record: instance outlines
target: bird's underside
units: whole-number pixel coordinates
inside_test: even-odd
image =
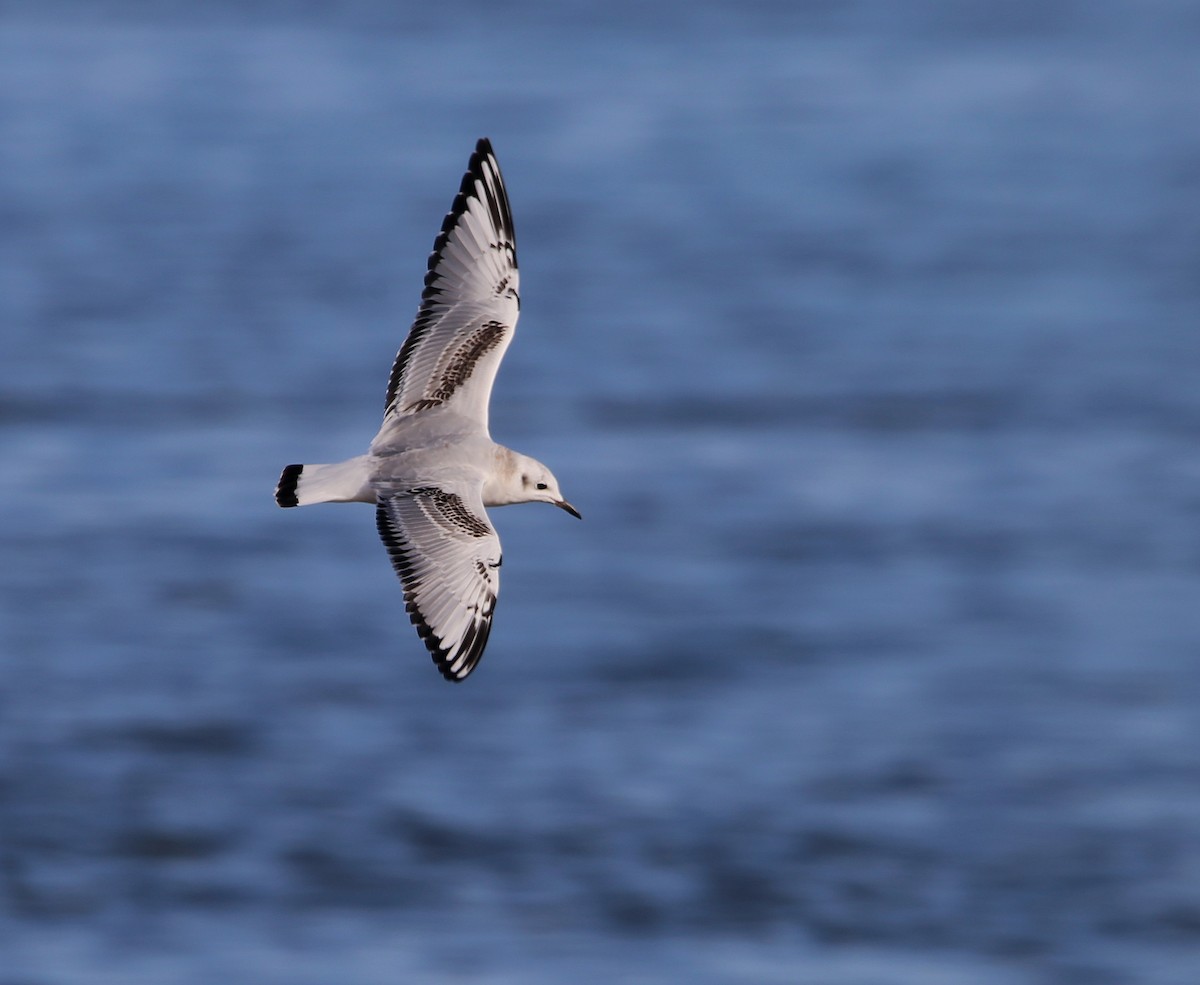
[[[441,673],[449,680],[463,681],[479,662],[489,636],[499,588],[500,541],[484,507],[484,489],[511,484],[512,491],[493,502],[550,501],[578,515],[557,493],[557,484],[540,463],[509,453],[546,473],[497,476],[478,466],[478,442],[488,438],[488,402],[499,364],[512,339],[519,311],[519,280],[512,218],[506,190],[489,141],[480,139],[430,255],[419,310],[389,374],[383,423],[367,455],[330,465],[290,465],[283,472],[275,496],[280,507],[339,501],[374,502],[378,531],[402,585],[407,612]],[[424,441],[433,450],[424,470],[399,451]],[[442,436],[437,430],[451,419],[461,433]],[[460,453],[470,460],[451,468]]]

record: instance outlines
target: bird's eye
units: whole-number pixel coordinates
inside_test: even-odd
[[[549,486],[543,482],[539,482],[535,485],[537,490],[546,490]]]

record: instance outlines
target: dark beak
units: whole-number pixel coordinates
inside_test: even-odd
[[[576,518],[582,519],[581,514],[568,502],[564,500],[555,501],[555,505],[567,512]]]

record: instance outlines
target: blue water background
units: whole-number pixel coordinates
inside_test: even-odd
[[[1185,2],[748,2],[258,5],[39,1],[0,13],[0,985],[499,983],[1188,983],[1200,978],[1200,11]],[[586,521],[534,505],[494,511],[506,551],[501,599],[486,659],[462,687],[441,681],[411,628],[367,507],[278,511],[270,495],[281,465],[357,455],[375,431],[390,363],[414,312],[426,255],[477,136],[495,142],[515,210],[525,307],[492,404],[495,437],[550,464]]]

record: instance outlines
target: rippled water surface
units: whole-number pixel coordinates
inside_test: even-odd
[[[0,13],[0,892],[0,985],[499,983],[1190,983],[1200,980],[1200,136],[1200,18],[1189,3],[763,3],[354,5],[319,10],[49,1]],[[375,430],[390,362],[415,309],[425,257],[477,136],[495,142],[517,217],[525,308],[492,405],[494,436],[551,464],[585,523],[533,505],[496,512],[506,551],[503,592],[486,660],[464,686],[443,683],[413,632],[366,507],[278,511],[270,495],[281,465],[357,455]]]

